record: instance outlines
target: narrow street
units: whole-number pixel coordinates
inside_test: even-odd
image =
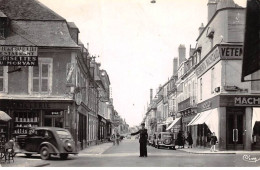
[[[130,139],[126,139],[121,142],[119,146],[114,146],[106,148],[104,152],[100,152],[100,148],[106,144],[102,144],[99,146],[94,146],[98,151],[95,153],[93,149],[92,149],[91,153],[86,153],[82,152],[75,156],[71,156],[66,160],[61,160],[58,158],[52,158],[51,160],[43,161],[41,160],[42,164],[46,165],[48,167],[168,167],[172,166],[177,167],[200,167],[204,166],[211,167],[211,166],[218,167],[245,166],[260,166],[260,161],[252,162],[246,162],[242,159],[244,154],[193,154],[185,152],[181,150],[157,149],[148,145],[148,158],[139,158],[139,145],[138,140]],[[40,161],[40,156],[35,156],[29,159],[31,160]],[[17,158],[20,159],[26,159],[28,158],[22,157]],[[254,156],[259,157],[259,154]],[[251,156],[253,157],[253,153]]]

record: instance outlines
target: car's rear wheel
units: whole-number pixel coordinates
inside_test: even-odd
[[[42,159],[44,160],[48,160],[50,157],[50,153],[48,147],[45,146],[41,148],[40,153]]]
[[[31,157],[32,155],[33,154],[25,153],[26,158],[27,157]]]
[[[68,154],[66,154],[62,153],[64,154],[60,154],[60,158],[63,160],[66,160],[68,158]]]

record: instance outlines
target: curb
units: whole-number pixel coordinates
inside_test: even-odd
[[[185,151],[181,151],[184,152],[192,154],[213,154],[211,155],[216,154],[238,154],[236,153],[229,153],[217,152],[211,153],[205,152],[207,153],[197,152],[193,152]]]
[[[32,167],[42,167],[50,165],[50,163],[44,163],[40,164]]]

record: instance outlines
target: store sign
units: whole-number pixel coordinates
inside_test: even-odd
[[[51,108],[50,105],[50,103],[38,102],[9,102],[4,105],[9,108],[22,109],[46,109]]]
[[[214,97],[209,99],[205,101],[198,104],[197,107],[197,111],[198,113],[208,110],[216,108],[220,106],[220,96],[216,96]]]
[[[198,66],[196,70],[196,74],[198,77],[202,75],[204,73],[212,66],[218,61],[220,60],[220,57],[219,48],[216,48],[215,50],[211,52],[203,62]]]
[[[222,47],[221,45],[220,50],[221,59],[236,59],[234,58],[242,59],[243,51],[242,53],[243,49],[242,46],[236,46],[238,47],[230,46],[232,47],[226,46]]]
[[[258,105],[259,107],[260,103],[260,97],[235,97],[234,100],[234,104],[236,105],[245,106]]]
[[[190,105],[190,98],[187,99],[179,103],[178,104],[178,111],[181,111],[186,109],[190,107],[191,103]]]
[[[0,66],[38,66],[38,47],[34,47],[18,46],[0,46]]]

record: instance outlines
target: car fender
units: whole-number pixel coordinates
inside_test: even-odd
[[[56,154],[60,153],[58,149],[52,144],[48,142],[43,142],[43,144],[42,142],[39,148],[39,149],[43,147],[43,146],[47,146],[50,150],[50,153],[58,153]]]

